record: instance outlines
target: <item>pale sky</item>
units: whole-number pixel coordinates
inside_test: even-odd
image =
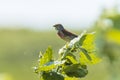
[[[17,28],[22,28],[22,27],[34,29],[51,29],[52,25],[57,24],[55,23],[60,23],[64,25],[69,28],[81,28],[85,27],[87,28],[91,26],[96,19],[97,19],[101,12],[104,7],[105,7],[109,8],[114,6],[115,4],[119,4],[120,2],[120,0],[0,0],[0,27],[4,27],[6,26],[10,28],[13,26]]]

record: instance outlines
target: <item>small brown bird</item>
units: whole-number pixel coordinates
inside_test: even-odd
[[[58,32],[57,33],[59,37],[68,42],[69,42],[76,37],[79,37],[77,35],[72,33],[68,31],[60,24],[56,24],[52,27],[56,27],[55,28]]]

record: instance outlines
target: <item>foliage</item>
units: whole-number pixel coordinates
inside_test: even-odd
[[[99,53],[103,58],[104,56],[104,61],[106,61],[107,65],[107,69],[109,73],[109,76],[111,80],[120,80],[120,75],[119,77],[120,69],[119,71],[120,63],[120,57],[119,59],[120,55],[120,14],[119,9],[116,5],[116,7],[114,7],[110,9],[104,9],[104,11],[100,17],[99,21],[98,19],[96,24],[97,25],[95,25],[97,29],[97,46],[99,49]],[[110,67],[111,66],[113,67]]]
[[[80,78],[85,77],[88,73],[87,65],[90,64],[95,64],[99,62],[100,60],[100,59],[96,57],[94,53],[95,53],[94,34],[95,33],[88,33],[84,32],[76,38],[72,40],[68,43],[64,44],[66,45],[64,46],[60,49],[58,53],[61,56],[56,60],[54,60],[52,56],[53,54],[52,48],[50,47],[49,46],[45,53],[42,54],[40,51],[39,62],[39,64],[36,68],[35,66],[35,71],[39,76],[40,74],[40,79],[43,80],[67,80],[69,77],[69,80],[73,80],[73,76],[74,78],[74,80],[78,78]]]

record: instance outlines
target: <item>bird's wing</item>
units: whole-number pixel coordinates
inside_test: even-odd
[[[70,36],[79,37],[77,35],[70,32],[64,29],[63,31],[62,29],[63,34],[65,34],[65,36]]]

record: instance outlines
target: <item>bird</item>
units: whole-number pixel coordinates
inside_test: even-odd
[[[62,39],[67,42],[69,42],[73,39],[79,36],[65,29],[62,24],[56,24],[52,26],[55,27],[55,28],[57,31],[58,36]]]

